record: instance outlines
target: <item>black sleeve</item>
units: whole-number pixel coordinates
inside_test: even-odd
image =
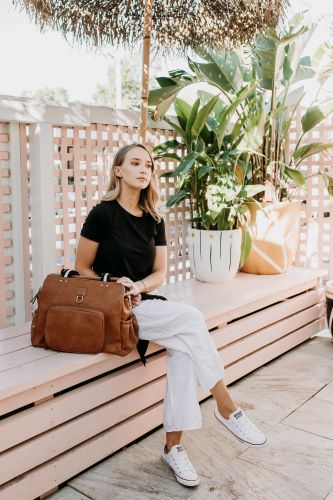
[[[100,204],[92,208],[87,217],[82,227],[80,234],[84,237],[99,243],[103,240],[105,232],[106,226],[106,220],[102,205]]]
[[[166,246],[167,242],[166,243],[165,226],[164,221],[162,218],[161,220],[157,225],[157,231],[155,237],[155,246]]]

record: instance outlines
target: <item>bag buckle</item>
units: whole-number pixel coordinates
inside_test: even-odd
[[[79,304],[83,302],[83,295],[77,295],[76,300],[77,303]]]

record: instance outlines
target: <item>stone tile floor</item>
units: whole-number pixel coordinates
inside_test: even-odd
[[[268,435],[267,445],[260,449],[249,448],[235,440],[213,416],[214,401],[209,398],[202,406],[204,428],[184,434],[183,443],[201,479],[201,484],[196,488],[190,489],[178,484],[169,469],[160,461],[160,452],[164,442],[164,429],[158,430],[136,444],[128,447],[76,477],[50,498],[57,500],[78,500],[82,499],[107,500],[183,499],[264,500],[333,500],[333,342],[328,332],[324,332],[258,369],[230,386],[234,399]]]

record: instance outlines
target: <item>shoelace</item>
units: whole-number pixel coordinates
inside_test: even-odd
[[[185,451],[181,451],[183,452],[177,452],[177,455],[172,457],[174,461],[177,466],[178,467],[184,471],[188,471],[196,473],[192,465],[189,460],[187,455]]]
[[[251,430],[257,433],[258,433],[258,429],[256,427],[252,422],[253,421],[249,420],[247,416],[243,413],[242,415],[243,423],[249,428],[246,430]],[[239,422],[236,421],[235,424],[238,429],[242,430],[243,426],[241,426],[240,427]]]

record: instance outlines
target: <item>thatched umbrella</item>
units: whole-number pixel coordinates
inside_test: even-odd
[[[98,47],[109,45],[122,45],[132,47],[143,39],[143,55],[140,130],[140,137],[144,144],[146,137],[150,50],[151,40],[154,48],[163,52],[184,53],[189,49],[208,47],[219,49],[231,49],[250,41],[265,28],[276,26],[287,0],[138,0],[13,0],[14,4],[23,7],[42,30],[49,27],[61,32],[67,38],[73,37],[77,41]]]

